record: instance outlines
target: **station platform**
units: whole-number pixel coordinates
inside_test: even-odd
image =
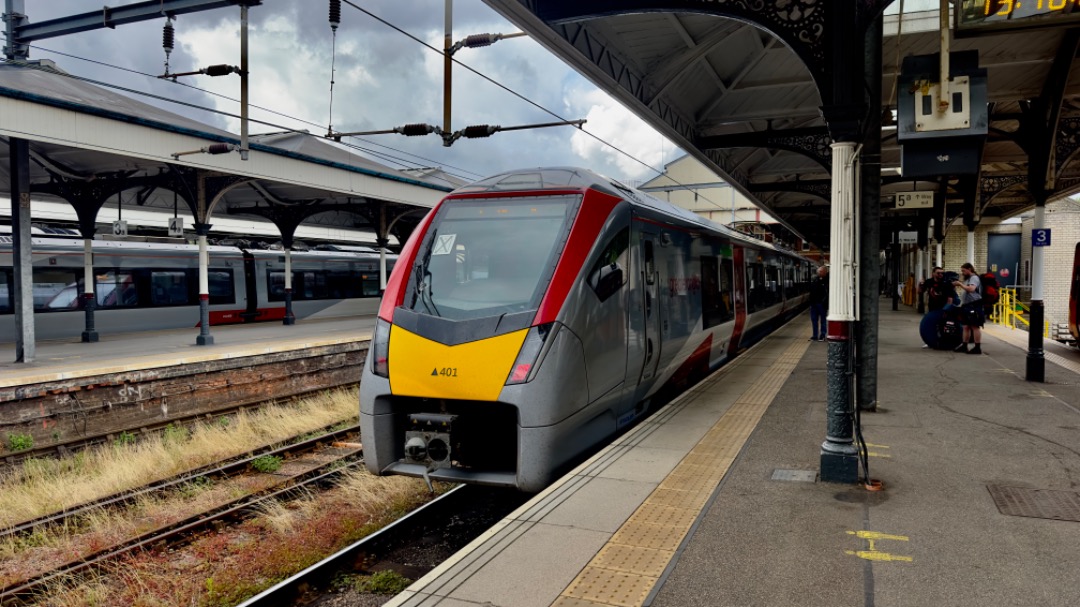
[[[809,318],[801,316],[687,392],[537,496],[387,604],[395,606],[465,606],[532,607],[794,605],[1074,605],[1080,591],[1080,366],[1080,350],[1063,350],[1047,357],[1045,384],[1024,381],[1025,352],[1005,330],[990,328],[983,337],[984,356],[923,349],[918,333],[919,316],[907,310],[895,311],[882,299],[879,344],[879,409],[861,416],[871,476],[884,482],[884,492],[818,481],[819,447],[826,433],[826,343],[810,342]]]
[[[182,329],[101,335],[98,343],[82,343],[78,338],[36,342],[36,357],[32,363],[14,363],[15,347],[13,343],[0,343],[0,388],[114,374],[136,370],[149,369],[314,348],[370,339],[377,317],[371,316],[303,320],[287,327],[278,322],[216,326],[212,327],[213,345],[196,346],[197,329]]]

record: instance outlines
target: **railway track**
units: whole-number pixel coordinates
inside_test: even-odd
[[[341,574],[384,571],[406,571],[418,575],[425,574],[476,538],[532,496],[509,489],[460,485],[380,530],[349,546],[242,603],[239,607],[277,607],[300,604],[311,604],[330,592],[331,582]]]
[[[10,529],[8,533],[27,533],[43,525],[57,525],[67,518],[94,508],[115,508],[150,492],[163,491],[198,477],[235,475],[246,469],[255,458],[268,455],[289,456],[292,463],[299,462],[301,453],[308,455],[329,448],[335,450],[335,456],[328,461],[316,462],[291,476],[285,476],[271,486],[186,518],[157,528],[90,554],[85,554],[49,571],[10,584],[0,590],[0,605],[15,605],[32,598],[43,589],[62,578],[98,569],[112,559],[135,550],[177,545],[195,537],[202,531],[228,520],[238,520],[248,516],[254,506],[272,499],[287,499],[308,488],[330,483],[343,472],[360,466],[362,453],[359,444],[338,442],[356,435],[358,428],[352,427],[266,452],[260,455],[204,470],[197,476],[190,473],[131,492],[113,496],[19,525]]]
[[[5,454],[0,461],[0,476],[17,473],[17,467],[26,460],[49,457],[64,457],[94,446],[111,443],[126,434],[135,437],[144,436],[163,431],[169,428],[181,427],[190,428],[199,423],[205,423],[233,416],[243,411],[250,412],[258,411],[261,407],[277,401],[266,401],[262,403],[248,404],[223,408],[211,412],[173,418],[153,423],[141,423],[137,426],[81,437],[75,440],[41,446]],[[298,394],[292,400],[302,398],[308,394]]]
[[[249,452],[248,456],[221,464],[213,464],[184,472],[143,486],[139,488],[121,492],[1,529],[0,538],[28,534],[45,526],[60,525],[76,516],[95,510],[121,507],[149,494],[163,492],[205,479],[226,478],[244,472],[249,469],[253,462],[261,457],[271,456],[285,458],[308,452],[334,442],[348,441],[359,436],[359,425],[353,425],[346,428],[335,430],[330,426],[317,430],[318,436],[279,447],[268,446]]]

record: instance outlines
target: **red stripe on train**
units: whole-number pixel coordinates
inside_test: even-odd
[[[210,326],[234,324],[238,324],[248,322],[259,322],[279,320],[283,320],[285,316],[285,308],[283,307],[257,309],[253,316],[244,309],[220,311],[209,311]],[[201,326],[201,322],[195,324],[196,329]]]

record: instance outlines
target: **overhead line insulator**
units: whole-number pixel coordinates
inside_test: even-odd
[[[175,34],[174,33],[174,27],[171,19],[168,19],[163,28],[163,48],[167,54],[172,52],[174,49]]]
[[[332,30],[336,32],[340,24],[341,18],[341,0],[329,0],[329,20]]]
[[[466,138],[483,138],[488,137],[500,130],[500,126],[484,125],[474,125],[465,127],[462,132],[462,136]]]
[[[481,34],[476,34],[467,36],[464,41],[463,46],[470,48],[479,48],[491,45],[496,41],[496,34],[483,33]]]
[[[414,136],[427,135],[435,131],[434,127],[430,125],[422,123],[415,123],[411,124],[407,124],[402,127],[395,128],[394,130],[406,136]]]
[[[236,72],[240,72],[235,67],[225,64],[217,64],[206,67],[203,71],[206,75],[213,76],[224,76]]]

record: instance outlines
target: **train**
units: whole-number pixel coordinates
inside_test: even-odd
[[[184,242],[142,242],[126,240],[92,240],[95,289],[95,327],[100,334],[199,327],[198,247]],[[381,293],[379,275],[380,253],[376,249],[348,246],[326,246],[329,250],[293,251],[292,258],[293,315],[298,319],[375,314]],[[277,320],[285,317],[284,251],[209,245],[209,317],[211,326]],[[32,272],[36,338],[42,340],[77,338],[85,328],[84,291],[84,241],[47,235],[32,238]],[[0,343],[16,340],[13,300],[12,236],[0,233]],[[391,269],[398,256],[387,253],[387,267]]]
[[[382,298],[360,388],[359,411],[366,466],[374,474],[404,474],[434,480],[513,487],[526,492],[539,491],[581,457],[639,420],[669,395],[689,386],[801,311],[807,305],[814,264],[797,253],[745,235],[592,172],[574,167],[506,172],[460,188],[446,196],[418,226],[403,249]]]

